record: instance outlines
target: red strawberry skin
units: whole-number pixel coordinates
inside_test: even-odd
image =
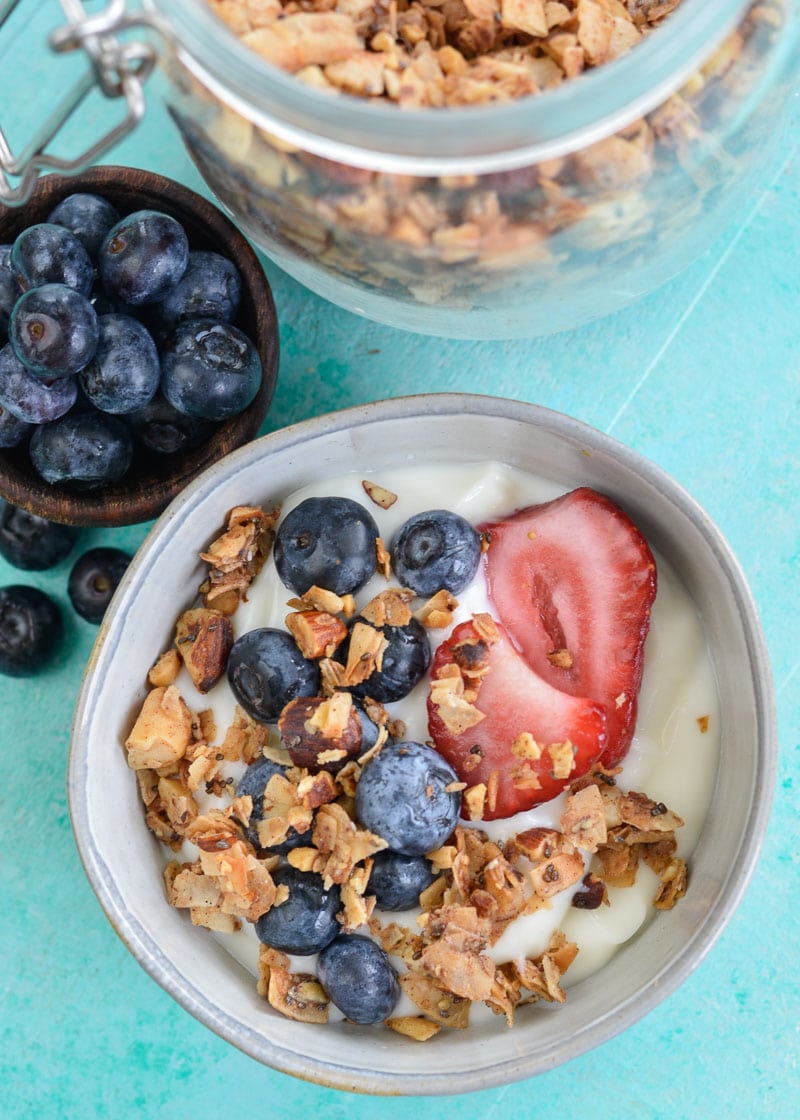
[[[429,731],[437,750],[444,756],[467,786],[495,784],[497,801],[484,805],[482,820],[502,819],[552,799],[570,782],[587,772],[604,750],[606,717],[602,706],[590,700],[575,698],[551,685],[528,667],[502,627],[488,619],[495,636],[490,642],[485,639],[488,616],[477,616],[476,621],[461,623],[435,653],[431,671],[432,681],[452,675],[458,665],[467,689],[473,688],[476,694],[470,700],[484,718],[457,735],[443,718],[443,709],[435,703],[435,682],[428,700]],[[553,776],[553,761],[547,746],[570,742],[574,758],[571,771],[562,777]],[[540,759],[525,758],[511,746],[526,731],[543,748]],[[470,815],[465,801],[463,816]],[[492,771],[498,772],[492,784]]]
[[[552,685],[574,696],[590,697],[605,706],[607,714],[607,742],[601,760],[606,767],[616,766],[628,751],[635,726],[638,693],[641,682],[644,648],[657,586],[656,564],[647,542],[630,518],[605,496],[590,488],[579,488],[550,502],[524,509],[507,520],[479,526],[490,542],[485,557],[489,602],[533,671]],[[567,651],[567,656],[555,657],[555,651]]]

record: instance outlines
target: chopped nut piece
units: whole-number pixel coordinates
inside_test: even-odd
[[[156,769],[178,761],[185,753],[192,739],[192,720],[191,713],[174,685],[153,689],[146,697],[140,712],[125,744],[128,754],[128,765],[134,769]]]
[[[362,480],[362,485],[365,491],[372,501],[383,509],[389,509],[397,500],[398,495],[374,482],[367,480]]]
[[[487,787],[485,783],[480,783],[465,790],[463,799],[468,815],[468,819],[474,821],[483,819],[484,810],[487,794]]]
[[[452,624],[454,613],[458,606],[458,600],[448,591],[442,588],[416,612],[415,617],[428,629],[446,628]]]
[[[548,661],[555,667],[569,669],[573,667],[573,656],[569,650],[565,649],[551,650],[547,655]]]
[[[160,656],[148,673],[148,683],[154,687],[166,687],[173,684],[179,672],[181,663],[177,649],[171,648],[160,655]]]
[[[422,1016],[400,1016],[386,1020],[386,1026],[398,1033],[417,1041],[427,1041],[441,1030],[441,1026]]]
[[[557,779],[567,779],[575,766],[575,755],[573,744],[567,740],[560,743],[553,743],[546,746],[551,759],[553,777]]]
[[[697,724],[701,733],[705,734],[708,730],[709,724],[709,715],[704,715],[697,718]]]
[[[225,670],[233,641],[233,631],[229,618],[218,611],[206,608],[187,610],[179,618],[176,626],[175,645],[197,690],[205,695],[218,682]]]
[[[381,574],[388,580],[391,575],[391,557],[389,552],[386,548],[382,537],[376,537],[375,546],[376,544],[376,561],[377,571]]]
[[[287,628],[294,638],[303,656],[312,660],[317,660],[323,657],[330,658],[347,636],[347,627],[342,621],[333,615],[319,611],[306,610],[289,614],[285,620]]]

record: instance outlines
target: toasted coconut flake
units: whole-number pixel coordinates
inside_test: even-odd
[[[567,798],[561,818],[561,827],[563,832],[572,843],[588,852],[596,852],[599,846],[606,843],[607,831],[603,799],[597,786],[592,785],[570,794]]]
[[[351,635],[344,675],[343,684],[349,687],[366,681],[376,670],[380,671],[383,654],[389,644],[381,632],[368,624],[359,621],[354,624]]]
[[[468,1025],[470,1009],[470,1001],[445,989],[431,977],[418,970],[413,970],[398,977],[403,991],[416,1006],[430,1019],[439,1025],[461,1030],[466,1029]]]
[[[511,746],[511,750],[514,755],[520,758],[528,760],[538,760],[541,756],[543,748],[534,738],[530,732],[522,732],[514,741]]]
[[[687,868],[685,862],[681,859],[675,859],[666,866],[661,873],[661,884],[653,901],[656,908],[662,910],[671,909],[681,897],[685,895],[687,887]]]
[[[362,618],[373,626],[379,628],[386,626],[407,626],[411,620],[412,616],[409,604],[414,598],[414,594],[410,589],[392,588],[377,594],[367,603],[360,613]]]
[[[432,679],[430,683],[430,694],[431,702],[444,725],[454,735],[460,735],[482,721],[486,717],[474,704],[465,697],[464,678],[458,670],[458,666],[448,666],[456,673],[449,672]]]

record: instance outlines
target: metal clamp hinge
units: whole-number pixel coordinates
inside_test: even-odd
[[[76,173],[95,162],[110,148],[136,127],[145,113],[144,86],[156,63],[157,51],[153,43],[142,41],[119,41],[118,34],[134,28],[156,28],[156,20],[144,13],[127,13],[125,0],[112,0],[103,11],[90,16],[81,0],[59,0],[69,23],[50,36],[50,46],[56,52],[63,53],[83,49],[92,64],[84,75],[69,91],[21,155],[15,157],[0,126],[0,201],[10,205],[22,205],[29,197],[41,172],[52,171],[67,174]],[[59,159],[48,151],[53,140],[87,96],[97,85],[106,97],[124,99],[125,115],[119,122],[76,157]],[[15,0],[0,12],[0,30],[5,19],[20,1]]]

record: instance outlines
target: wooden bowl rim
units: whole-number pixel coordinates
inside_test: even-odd
[[[38,476],[29,461],[26,448],[0,449],[0,495],[12,504],[53,521],[78,526],[119,526],[144,522],[157,516],[194,476],[257,435],[273,398],[279,363],[279,325],[271,287],[254,249],[228,216],[213,203],[181,183],[145,169],[103,164],[71,177],[52,175],[42,177],[30,202],[17,210],[0,206],[0,241],[6,229],[29,225],[31,208],[44,211],[43,217],[62,198],[71,193],[91,192],[105,195],[124,214],[139,209],[161,209],[185,222],[190,241],[206,241],[234,260],[242,278],[242,303],[236,322],[244,321],[262,361],[263,375],[258,395],[245,411],[223,423],[202,447],[171,456],[158,460],[146,473],[136,472],[115,484],[95,491],[73,492],[49,484]],[[130,195],[139,202],[129,206],[124,200]]]

